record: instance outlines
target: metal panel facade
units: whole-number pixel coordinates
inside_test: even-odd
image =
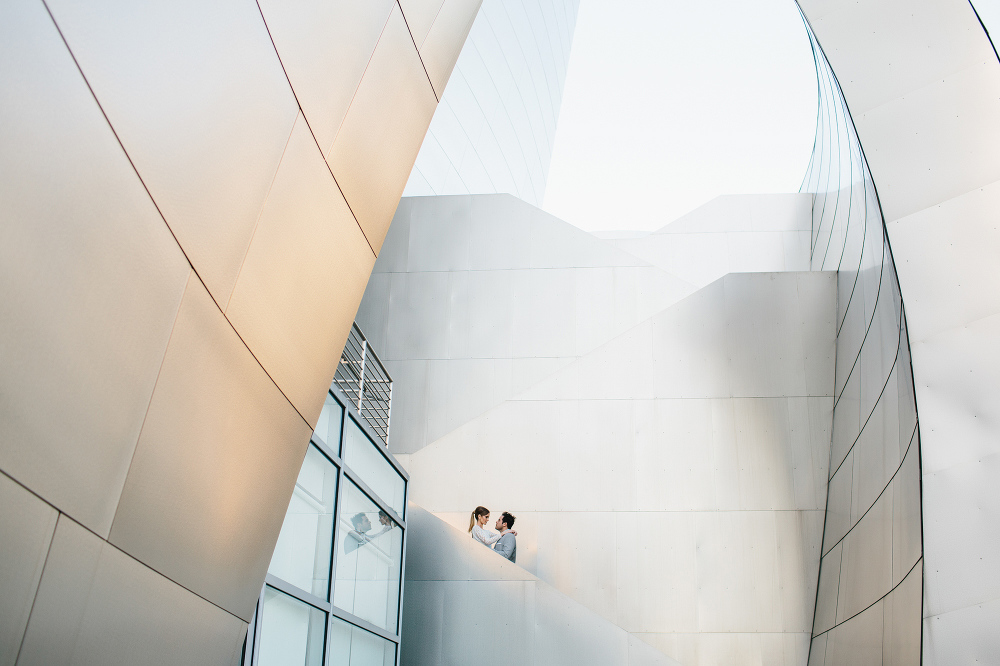
[[[127,3],[113,0],[85,6],[63,1],[17,0],[0,7],[0,205],[5,209],[0,241],[1,333],[0,362],[0,471],[52,508],[1,523],[0,544],[21,543],[7,561],[19,563],[24,588],[9,589],[12,618],[4,618],[4,664],[28,620],[23,663],[227,663],[236,658],[304,451],[372,264],[438,100],[397,2],[259,5],[251,1]],[[443,88],[448,71],[479,2],[463,2],[422,41],[435,51],[436,85]],[[59,515],[60,557],[48,559],[31,618],[21,617],[34,575],[28,570],[54,512]],[[60,533],[77,532],[80,548],[67,547]],[[80,593],[69,609],[69,588]],[[86,578],[98,581],[87,597]]]

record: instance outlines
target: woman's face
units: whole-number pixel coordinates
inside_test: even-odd
[[[486,525],[489,520],[491,514],[487,513],[479,517],[478,522],[479,526],[482,527]]]

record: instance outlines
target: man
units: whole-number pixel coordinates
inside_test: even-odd
[[[494,547],[495,550],[511,562],[516,562],[516,539],[514,533],[510,531],[516,518],[508,512],[503,512],[496,522],[495,528],[501,535]]]

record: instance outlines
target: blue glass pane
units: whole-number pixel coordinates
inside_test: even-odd
[[[269,567],[270,573],[300,588],[324,599],[328,598],[334,509],[337,490],[337,468],[314,446],[310,445],[299,474]]]
[[[336,573],[333,595],[334,605],[389,631],[396,632],[400,588],[399,579],[402,554],[402,529],[354,484],[346,480],[338,522]]]
[[[353,419],[348,419],[345,429],[343,455],[344,461],[371,489],[383,501],[402,517],[405,504],[405,481],[380,451],[381,447],[373,443]]]
[[[376,635],[334,617],[332,621],[330,639],[331,650],[330,663],[342,666],[395,666],[396,645]]]
[[[261,623],[260,656],[259,666],[321,666],[323,662],[324,632],[327,614],[268,586],[265,590]]]

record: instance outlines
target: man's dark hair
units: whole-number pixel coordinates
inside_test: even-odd
[[[351,520],[355,530],[360,531],[360,527],[361,523],[365,520],[366,516],[364,512],[359,512],[352,517]]]
[[[507,529],[511,529],[515,521],[515,517],[510,513],[505,511],[501,514],[501,518],[502,522],[506,524]]]

